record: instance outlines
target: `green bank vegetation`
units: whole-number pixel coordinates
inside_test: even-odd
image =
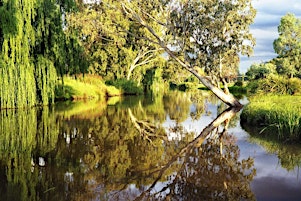
[[[247,105],[242,112],[241,117],[241,122],[250,125],[254,125],[258,126],[257,132],[261,134],[273,134],[277,133],[279,138],[282,140],[291,139],[296,140],[300,140],[301,134],[301,96],[292,96],[288,95],[284,96],[270,95],[263,96],[255,96],[250,98],[250,104]]]
[[[274,49],[278,56],[270,61],[259,64],[254,64],[249,68],[247,73],[248,81],[247,90],[250,96],[250,102],[244,109],[241,116],[243,125],[247,127],[246,123],[250,126],[258,126],[257,133],[264,134],[278,134],[278,138],[282,140],[301,140],[301,75],[301,68],[300,63],[301,55],[300,51],[301,43],[301,19],[296,18],[295,15],[288,13],[287,15],[283,16],[278,27],[279,36],[274,42]]]
[[[61,83],[57,85],[55,93],[56,95],[56,99],[59,100],[68,100],[91,99],[104,100],[108,97],[118,96],[122,95],[120,90],[113,86],[106,86],[101,77],[97,76],[90,76],[92,75],[81,76],[81,75],[76,77],[64,77],[62,82]]]

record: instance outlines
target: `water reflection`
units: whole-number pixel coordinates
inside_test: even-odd
[[[143,191],[135,200],[224,200],[238,200],[245,199],[254,200],[255,198],[250,187],[250,183],[257,172],[253,167],[253,161],[250,157],[246,160],[238,161],[239,150],[233,139],[227,132],[227,128],[229,121],[238,111],[234,108],[232,109],[227,109],[214,120],[193,140],[186,145],[161,168],[157,177],[147,190]],[[224,122],[222,131],[220,133],[218,128]],[[157,184],[161,182],[161,186]],[[167,182],[162,183],[163,180]]]
[[[301,145],[299,144],[289,144],[289,146],[281,141],[279,139],[277,136],[269,135],[265,135],[257,134],[261,132],[251,128],[246,125],[244,125],[244,129],[249,130],[247,131],[251,134],[250,141],[250,142],[255,143],[262,146],[268,154],[277,154],[279,164],[288,171],[295,171],[296,168],[300,169],[301,163]]]
[[[253,178],[255,173],[252,159],[239,160],[239,150],[234,138],[226,131],[237,111],[229,108],[223,112],[207,126],[198,136],[192,132],[187,132],[180,123],[189,117],[193,119],[197,119],[206,113],[210,96],[203,96],[202,94],[174,92],[154,97],[144,97],[122,100],[114,100],[115,105],[108,105],[102,102],[62,103],[53,108],[22,110],[1,111],[0,132],[0,177],[2,185],[0,187],[0,200],[148,200],[199,200],[222,199],[230,200],[253,199],[254,196],[250,188],[250,182]],[[166,121],[167,117],[177,122],[176,127],[168,129],[161,124]],[[182,137],[170,140],[169,135],[171,131]],[[191,104],[194,109],[192,113]]]

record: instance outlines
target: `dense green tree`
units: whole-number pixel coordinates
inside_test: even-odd
[[[63,29],[65,13],[76,5],[74,0],[63,1],[47,0],[38,1],[34,0],[23,1],[19,0],[5,0],[0,2],[0,56],[1,60],[0,65],[0,79],[1,83],[0,90],[0,108],[11,108],[31,106],[38,104],[51,104],[54,100],[55,81],[57,80],[57,71],[62,75],[66,73],[72,73],[84,71],[80,66],[84,61],[78,52],[82,51],[76,46],[77,41],[66,36]]]
[[[103,0],[105,1],[84,4],[78,12],[70,13],[67,17],[67,31],[72,32],[77,36],[82,46],[85,50],[85,56],[89,59],[90,65],[89,69],[90,73],[102,75],[106,79],[122,79],[120,78],[133,79],[140,84],[147,69],[162,65],[160,53],[163,51],[152,45],[146,45],[147,41],[133,37],[132,33],[142,36],[148,34],[135,23],[130,21],[125,17],[123,12],[117,12],[121,10],[121,5],[122,1]],[[140,5],[144,5],[141,1]],[[152,9],[150,6],[148,9]]]
[[[249,80],[254,80],[266,78],[268,75],[272,74],[276,74],[276,65],[270,62],[266,63],[256,64],[252,64],[246,73],[246,77],[247,75]]]
[[[286,75],[290,77],[301,74],[301,67],[300,63],[301,59],[301,19],[296,18],[294,14],[289,13],[282,17],[280,23],[278,27],[279,38],[274,41],[274,49],[278,56],[277,60],[278,68],[278,73]]]

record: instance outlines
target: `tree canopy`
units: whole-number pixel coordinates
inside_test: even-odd
[[[76,34],[85,50],[85,54],[91,63],[89,69],[90,73],[98,74],[102,76],[106,79],[113,79],[132,78],[140,83],[147,69],[158,65],[162,65],[162,58],[160,55],[163,51],[144,40],[133,37],[133,34],[141,36],[148,35],[146,31],[138,27],[137,24],[127,19],[121,9],[121,4],[123,1],[104,0],[99,3],[90,4],[86,4],[77,12],[70,13],[67,17],[68,27],[67,25],[68,32],[72,32]],[[146,7],[143,2],[139,2],[140,6]],[[152,6],[147,9],[151,10]]]
[[[279,70],[278,68],[279,73],[292,77],[296,75],[301,75],[301,63],[300,65],[301,59],[301,19],[296,18],[295,14],[289,13],[282,17],[278,29],[279,37],[273,42],[275,52],[279,55],[277,60],[278,62]]]

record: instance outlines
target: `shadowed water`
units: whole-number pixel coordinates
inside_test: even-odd
[[[228,109],[208,93],[200,93],[171,92],[163,95],[140,97],[129,97],[122,99],[111,99],[106,103],[94,101],[73,103],[69,102],[60,103],[50,108],[37,108],[26,110],[15,110],[1,111],[0,122],[0,200],[126,200],[300,200],[301,196],[299,169],[301,161],[301,149],[297,146],[288,146],[266,138],[252,137],[239,125],[239,111],[232,109]]]

